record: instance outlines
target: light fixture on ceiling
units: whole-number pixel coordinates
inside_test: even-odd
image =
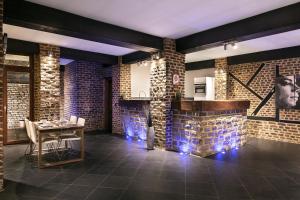
[[[226,42],[224,45],[224,49],[226,52],[228,44]]]
[[[231,45],[233,49],[237,49],[238,47],[236,43],[235,42],[231,44]]]
[[[53,55],[52,51],[48,51],[48,55],[49,57],[53,57]]]
[[[228,50],[229,45],[231,45],[232,49],[236,50],[238,47],[236,43],[237,42],[227,42],[229,43],[224,43],[224,49],[225,51]]]

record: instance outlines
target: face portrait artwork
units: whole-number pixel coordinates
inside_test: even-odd
[[[299,83],[300,81],[300,77],[299,75],[297,76],[282,76],[278,78],[277,77],[276,86],[276,104],[277,108],[289,108],[300,109],[299,97],[300,89]]]

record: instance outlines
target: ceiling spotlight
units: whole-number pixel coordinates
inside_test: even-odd
[[[236,43],[232,43],[231,45],[233,49],[237,49],[238,47]]]
[[[224,45],[224,49],[226,52],[228,44],[226,42]]]

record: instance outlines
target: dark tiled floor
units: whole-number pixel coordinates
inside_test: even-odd
[[[86,135],[86,158],[84,162],[46,169],[37,169],[29,162],[25,160],[23,156],[25,145],[5,146],[5,191],[0,194],[0,200],[12,200],[16,199],[29,200],[43,199],[62,200],[168,200],[229,199],[229,200],[252,199],[262,200],[266,199],[300,199],[300,149],[299,145],[251,139],[247,145],[237,150],[230,151],[225,154],[219,154],[206,158],[182,155],[172,152],[157,150],[147,152],[142,143],[127,141],[118,137],[103,134],[101,135]]]

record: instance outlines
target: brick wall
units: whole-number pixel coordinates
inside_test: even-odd
[[[13,60],[9,60],[5,59],[4,62],[5,65],[7,65],[20,66],[29,67],[30,63],[27,61]]]
[[[227,58],[221,58],[215,60],[215,99],[218,100],[223,100],[227,99],[227,87],[228,83],[227,79],[228,69],[227,62]]]
[[[185,66],[185,55],[177,52],[176,51],[175,41],[170,39],[164,39],[164,48],[163,55],[164,59],[154,62],[151,67],[150,91],[150,95],[152,99],[151,103],[150,103],[153,120],[153,124],[155,132],[155,145],[161,148],[172,149],[172,116],[171,103],[175,96],[177,92],[181,93],[181,96],[184,97],[184,88]],[[173,75],[175,74],[179,75],[180,80],[178,85],[173,85]]]
[[[121,105],[121,113],[122,127],[125,134],[132,138],[146,140],[147,126],[147,120],[146,115],[148,114],[149,110],[149,102],[145,101],[139,101],[135,102],[123,102],[119,105]]]
[[[121,108],[119,104],[120,98],[120,83],[121,85],[120,78],[120,65],[114,65],[116,66],[112,66],[112,133],[123,134],[121,119]]]
[[[103,67],[99,63],[83,61],[75,61],[65,66],[64,73],[64,115],[66,119],[69,119],[72,114],[79,117],[85,118],[85,130],[89,131],[103,129],[104,127],[104,90]]]
[[[59,66],[60,51],[59,47],[46,44],[40,44],[40,54],[35,56],[34,71],[34,83],[35,83],[34,87],[35,95],[34,93],[35,107],[34,105],[35,111],[34,115],[36,120],[44,119],[51,120],[58,120],[60,117],[60,73]],[[50,51],[52,54],[52,56],[49,56]]]
[[[237,110],[222,112],[182,112],[174,109],[173,128],[172,132],[173,134],[173,149],[180,152],[189,153],[201,156],[207,156],[223,150],[228,150],[232,148],[242,146],[246,141],[246,110]]]
[[[3,126],[3,86],[3,66],[4,60],[3,49],[3,45],[2,38],[1,36],[0,38],[0,193],[3,189],[3,180],[4,176],[3,167]],[[2,37],[3,32],[3,0],[0,0],[0,34]]]
[[[164,148],[166,143],[166,117],[167,112],[166,101],[166,75],[167,71],[166,70],[166,62],[162,59],[158,61],[153,62],[151,68],[150,89],[150,93],[151,99],[150,106],[152,118],[153,125],[155,132],[155,145],[161,148]]]
[[[7,86],[7,106],[8,111],[7,116],[9,120],[8,121],[8,129],[20,128],[19,122],[20,120],[24,120],[24,117],[29,117],[29,103],[30,101],[29,84],[12,83],[8,83]]]
[[[63,119],[64,117],[64,66],[60,66],[60,119]]]
[[[281,75],[287,75],[300,74],[300,58],[292,58],[290,59],[285,59],[262,62],[247,63],[229,66],[229,70],[231,73],[245,84],[249,81],[258,68],[263,65],[262,69],[249,85],[250,88],[263,98],[265,98],[269,92],[273,89],[276,77],[275,71],[277,64]],[[273,121],[253,120],[248,120],[248,134],[255,137],[300,144],[300,124],[285,123]],[[228,98],[233,99],[248,99],[252,102],[248,111],[247,115],[251,116],[256,107],[260,104],[261,100],[256,96],[231,77],[229,76]],[[255,116],[275,118],[276,113],[275,100],[275,95],[274,93],[270,99],[262,109]],[[280,120],[300,121],[300,110],[290,109],[280,109]]]
[[[127,99],[131,97],[131,72],[130,68],[131,68],[129,64],[122,64],[120,67],[120,95],[125,99]]]

